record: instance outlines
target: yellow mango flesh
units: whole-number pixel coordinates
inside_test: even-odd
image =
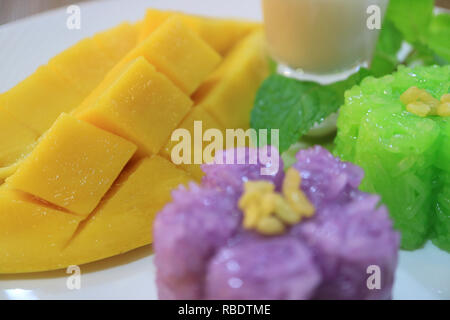
[[[83,94],[83,102],[71,116],[64,114],[44,136],[33,152],[22,162],[0,169],[0,182],[2,173],[19,169],[1,189],[25,191],[24,200],[37,205],[24,211],[31,213],[42,210],[52,210],[83,221],[78,224],[60,221],[59,229],[64,229],[64,246],[46,251],[34,243],[45,237],[46,225],[39,226],[29,217],[30,224],[23,223],[19,241],[13,233],[6,239],[9,247],[17,251],[17,255],[23,254],[23,260],[5,259],[0,273],[32,272],[63,268],[69,265],[86,263],[119,254],[152,242],[151,228],[155,214],[170,200],[170,190],[193,179],[200,180],[203,174],[199,165],[176,165],[170,162],[170,152],[174,145],[170,140],[170,131],[166,126],[188,129],[193,138],[193,121],[202,120],[203,130],[248,127],[248,118],[256,88],[247,82],[260,81],[261,74],[254,71],[268,69],[264,49],[255,33],[236,44],[232,43],[233,50],[227,52],[221,64],[216,67],[221,58],[203,42],[204,37],[191,25],[180,29],[180,25],[189,23],[175,15],[161,21],[145,41],[127,54],[89,94],[88,98]],[[178,113],[181,98],[169,106],[164,97],[169,96],[175,86],[184,91],[184,96],[199,87],[193,96],[196,105],[184,114]],[[139,80],[139,74],[161,84],[162,73],[175,85],[162,85],[157,91],[156,101],[146,101],[147,88]],[[156,111],[165,109],[164,117],[170,118],[169,110],[176,110],[178,120],[160,119],[153,130],[142,125],[155,120],[146,108]],[[95,43],[111,60],[116,59],[113,52],[107,52],[105,41],[112,43],[114,38],[105,35],[92,38]],[[195,61],[206,61],[200,68],[191,68],[191,60],[182,58],[183,50],[191,51],[197,48]],[[61,76],[53,74],[69,84],[76,72],[61,73]],[[127,27],[117,27],[115,32],[124,36],[132,30]],[[151,37],[167,44],[155,46],[150,42]],[[151,60],[152,55],[164,56],[163,62]],[[154,141],[143,137],[149,132],[155,132]],[[139,146],[140,156],[130,160],[135,149]],[[158,156],[139,158],[159,149]],[[11,115],[20,122],[30,120],[22,113],[22,118]],[[179,68],[190,72],[173,75]],[[31,200],[31,195],[48,202]],[[51,220],[47,228],[56,228]],[[72,90],[81,95],[82,89]],[[121,140],[120,146],[111,141]],[[48,100],[52,100],[52,93],[48,93]],[[169,69],[161,68],[167,62]],[[250,88],[250,94],[241,87]],[[0,96],[0,111],[2,107],[2,96]],[[77,120],[77,116],[90,122]],[[131,104],[128,99],[138,99]],[[21,248],[32,243],[31,248]],[[180,48],[175,47],[182,39]],[[79,60],[86,58],[80,53]],[[105,125],[110,120],[114,125]],[[35,256],[39,250],[42,256]],[[133,116],[134,111],[141,116]],[[250,57],[256,58],[253,64]],[[18,229],[11,228],[15,234]]]
[[[164,74],[176,85],[187,94],[191,95],[215,68],[221,59],[212,49],[190,30],[181,24],[179,17],[175,17],[169,21],[165,22],[161,28],[154,36],[147,39],[132,50],[107,74],[103,80],[77,108],[73,112],[74,115],[79,115],[86,109],[94,105],[101,95],[118,79],[134,60],[140,57],[144,57],[148,62],[155,66],[158,71]]]
[[[87,95],[101,82],[105,75],[117,62],[110,58],[101,48],[96,41],[90,37],[79,42],[68,50],[56,56],[50,60],[48,66],[54,70],[72,84],[85,96]]]
[[[136,146],[122,138],[67,115],[63,113],[40,141],[34,150],[22,163],[16,172],[5,181],[10,187],[25,192],[74,213],[85,216],[92,212],[136,150]]]
[[[20,161],[6,167],[1,167],[0,170],[0,185],[4,183],[4,180],[8,178],[10,176],[16,171],[20,164]]]
[[[77,228],[81,218],[77,216],[44,205],[18,192],[2,187],[0,193],[0,273],[11,273],[39,271],[48,270],[50,267],[54,269],[65,267],[61,262],[60,253],[69,241]]]
[[[112,60],[114,64],[118,63],[131,49],[135,47],[138,41],[138,34],[140,30],[137,25],[132,25],[128,23],[123,23],[109,30],[94,35],[93,39],[101,50],[103,52]]]
[[[10,90],[0,95],[0,109],[5,111],[39,135],[45,132],[62,112],[67,112],[72,110],[82,102],[83,97],[71,83],[65,80],[47,66],[44,66],[39,68],[30,76]]]
[[[190,164],[181,164],[180,166],[192,175],[196,181],[200,181],[204,174],[199,165],[194,163],[194,152],[203,153],[203,150],[210,142],[204,142],[198,149],[194,149],[195,145],[193,140],[195,135],[194,130],[194,125],[195,121],[201,121],[201,125],[202,131],[200,134],[200,139],[202,139],[204,132],[209,129],[217,129],[221,132],[225,131],[220,124],[211,116],[207,112],[201,108],[196,107],[183,121],[178,128],[187,130],[190,134],[191,140],[190,147],[191,145],[191,151]],[[161,154],[168,159],[171,159],[172,151],[173,148],[182,141],[173,141],[170,137],[169,140],[161,151]]]
[[[173,131],[189,111],[193,101],[162,74],[156,71],[144,58],[140,57],[134,61],[124,72],[92,106],[81,111],[76,117],[89,122],[99,127],[121,136],[133,142],[139,146],[139,155],[148,155],[158,153]]]
[[[188,183],[191,178],[183,171],[177,168],[167,160],[157,156],[143,160],[123,174],[96,211],[86,221],[82,223],[75,237],[62,253],[63,260],[67,260],[66,264],[80,264],[97,260],[112,256],[149,244],[153,241],[152,230],[153,221],[157,213],[171,198],[171,191],[179,185]]]
[[[69,112],[76,108],[98,84],[112,67],[120,61],[137,43],[138,27],[124,23],[115,28],[99,33],[92,38],[86,39],[62,52],[51,60],[50,64],[39,68],[31,75],[7,92],[0,94],[0,109],[8,112],[18,120],[39,135],[43,134],[53,123],[62,112]]]
[[[6,112],[0,110],[0,169],[12,165],[31,151],[33,145],[38,138],[37,134],[22,124]],[[1,180],[1,173],[0,178]]]
[[[265,46],[264,35],[262,31],[258,31],[251,34],[239,43],[229,54],[220,66],[202,85],[193,97],[195,104],[202,107],[209,112],[226,128],[249,128],[250,124],[250,112],[253,106],[257,91],[262,82],[269,74],[269,69]]]
[[[187,15],[173,11],[162,11],[154,9],[149,9],[143,22],[139,39],[141,42],[145,39],[170,17],[177,14],[181,15],[184,23],[195,32],[214,49],[219,53],[223,55],[238,41],[251,32],[261,27],[259,23],[238,20],[226,19],[217,19],[198,16]]]
[[[142,42],[123,59],[117,68],[120,69],[123,65],[140,56],[145,57],[159,72],[163,73],[176,85],[188,95],[192,94],[221,61],[220,55],[216,52],[195,33],[184,25],[180,16],[173,16],[156,29],[151,35]],[[118,75],[113,72],[113,77]]]

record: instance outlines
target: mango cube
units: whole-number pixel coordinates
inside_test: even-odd
[[[132,25],[128,23],[123,23],[111,29],[99,33],[94,35],[93,39],[101,50],[115,63],[117,63],[131,50],[137,45],[137,39],[139,30],[136,25]]]
[[[51,268],[65,267],[60,264],[60,259],[59,254],[72,237],[79,224],[81,217],[58,210],[49,206],[44,205],[19,192],[2,187],[0,193],[0,273],[11,273],[45,271]]]
[[[71,83],[85,96],[89,94],[103,79],[105,75],[117,62],[112,59],[104,53],[100,46],[90,37],[79,42],[70,48],[59,54],[50,60],[48,66],[57,72]]]
[[[221,54],[225,54],[232,46],[246,35],[260,27],[260,24],[248,21],[241,21],[229,19],[217,19],[191,15],[187,15],[172,11],[164,11],[153,9],[148,9],[142,27],[139,39],[143,41],[163,23],[170,17],[176,14],[181,15],[184,23],[195,32],[216,51]]]
[[[253,107],[254,100],[258,89],[263,80],[269,75],[268,59],[266,54],[264,36],[263,32],[258,31],[249,35],[243,40],[232,50],[219,67],[202,85],[198,90],[193,97],[195,104],[202,107],[209,112],[226,128],[249,128],[250,124],[250,112]]]
[[[221,61],[220,55],[216,52],[195,33],[184,25],[180,16],[172,16],[144,41],[133,50],[124,58],[120,64],[123,65],[140,56],[145,57],[158,71],[163,73],[175,84],[188,95],[191,95]]]
[[[71,83],[65,80],[48,67],[44,66],[37,69],[36,72],[14,87],[0,96],[0,109],[6,111],[39,135],[45,132],[62,112],[69,112],[79,105],[84,100],[84,95],[79,92]]]
[[[159,72],[141,56],[134,61],[92,106],[80,111],[77,117],[132,141],[138,145],[140,155],[148,155],[158,153],[173,131],[188,113],[193,102],[167,78]]]
[[[16,172],[5,181],[10,187],[30,194],[74,213],[85,216],[92,212],[136,150],[136,146],[120,137],[95,127],[90,124],[76,119],[66,114],[62,114],[51,128],[42,138],[34,150],[24,161]]]
[[[145,40],[150,35],[161,25],[170,17],[176,14],[182,15],[182,12],[168,11],[160,10],[151,8],[146,11],[145,17],[142,23],[141,29],[138,40],[141,42]]]
[[[0,168],[10,166],[30,152],[34,143],[38,138],[36,134],[31,130],[20,123],[7,112],[0,110]]]
[[[124,172],[114,185],[103,201],[89,219],[83,222],[77,234],[61,255],[71,263],[80,264],[112,256],[149,244],[153,241],[152,232],[152,224],[157,213],[171,198],[171,191],[179,185],[188,183],[190,178],[187,174],[165,159],[158,156],[150,158],[145,158]]]
[[[200,181],[204,174],[199,165],[194,163],[194,153],[203,154],[204,148],[212,142],[204,142],[196,147],[194,143],[194,138],[196,134],[194,131],[194,125],[196,121],[198,122],[197,127],[201,126],[200,139],[203,139],[203,134],[209,129],[216,129],[223,133],[224,129],[219,123],[202,108],[194,108],[192,112],[187,116],[179,126],[178,129],[186,129],[190,133],[191,139],[191,155],[190,164],[181,164],[180,167],[187,171],[196,181]],[[161,151],[161,154],[168,159],[171,159],[172,149],[181,141],[172,141],[170,136],[169,140]],[[222,142],[221,149],[224,145]],[[206,159],[202,159],[203,163]]]

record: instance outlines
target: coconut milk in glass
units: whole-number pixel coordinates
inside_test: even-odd
[[[387,6],[388,0],[262,0],[266,33],[269,49],[274,59],[281,63],[280,67],[283,73],[293,73],[293,77],[310,79],[340,75],[344,78],[359,68],[369,63],[378,37],[379,29],[372,27],[377,14],[381,20]]]

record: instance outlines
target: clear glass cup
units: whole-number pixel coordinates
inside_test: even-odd
[[[372,27],[375,12],[372,6],[379,8],[378,12],[382,19],[389,0],[262,0],[266,34],[270,53],[279,64],[279,72],[296,78],[327,83],[339,80],[346,77],[370,62],[379,33],[379,29]]]

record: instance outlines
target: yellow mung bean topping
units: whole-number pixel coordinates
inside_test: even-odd
[[[244,212],[243,225],[244,229],[255,230],[264,235],[278,235],[284,233],[287,227],[299,223],[302,219],[311,217],[315,211],[314,207],[300,188],[301,182],[301,177],[299,172],[293,168],[287,170],[283,183],[282,193],[275,192],[275,185],[271,182],[262,180],[246,182],[244,186],[244,192],[239,201],[238,206]]]
[[[400,97],[401,102],[406,105],[406,110],[421,117],[425,117],[431,115],[436,115],[444,117],[450,116],[450,94],[446,94],[442,96],[440,100],[436,99],[429,93],[426,90],[418,88],[414,86],[406,90]]]

